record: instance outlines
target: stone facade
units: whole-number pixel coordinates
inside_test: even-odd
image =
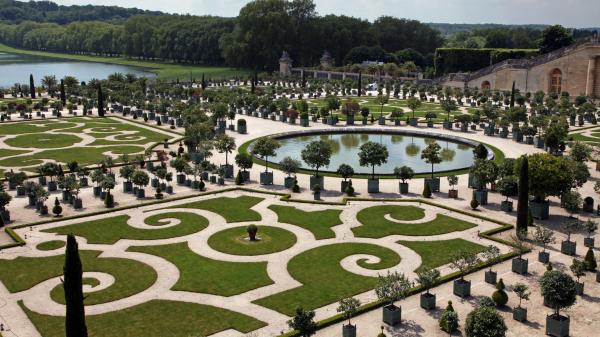
[[[283,51],[282,56],[279,60],[280,68],[280,74],[287,76],[291,75],[292,71],[292,60],[289,55],[287,51]]]
[[[459,76],[451,76],[443,80],[441,84],[456,87],[476,87],[482,89],[488,88],[494,90],[511,90],[513,80],[515,83],[515,87],[522,92],[530,92],[543,91],[547,93],[552,92],[567,92],[571,95],[586,95],[591,98],[600,99],[600,41],[596,37],[575,43],[571,46],[528,60],[508,60],[470,74]],[[457,81],[457,77],[465,80]]]

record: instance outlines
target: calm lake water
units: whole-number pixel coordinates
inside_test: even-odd
[[[152,77],[156,75],[141,68],[110,64],[57,59],[44,57],[4,53],[0,53],[0,87],[4,88],[13,86],[16,83],[29,84],[29,75],[33,74],[36,86],[39,86],[42,77],[48,75],[54,75],[59,80],[65,76],[74,76],[80,81],[88,81],[92,79],[105,79],[111,74],[119,72],[124,74],[131,73],[140,76]]]
[[[449,141],[406,135],[401,135],[357,133],[331,133],[333,134],[302,136],[280,140],[282,146],[278,149],[276,158],[269,158],[270,162],[279,163],[284,157],[289,156],[302,162],[303,168],[310,169],[301,159],[301,152],[307,144],[315,140],[321,140],[331,141],[333,152],[329,166],[319,169],[323,171],[336,171],[340,164],[344,163],[352,166],[356,173],[371,173],[371,167],[360,167],[358,157],[359,147],[367,141],[377,142],[387,146],[389,157],[387,163],[375,169],[376,174],[392,174],[395,167],[399,167],[405,165],[411,167],[417,173],[426,173],[431,172],[431,165],[421,159],[421,152],[432,142],[437,142],[442,148],[441,155],[443,162],[434,166],[435,171],[442,171],[460,169],[471,166],[473,162],[473,154],[470,146]]]

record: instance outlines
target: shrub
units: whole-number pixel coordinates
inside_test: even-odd
[[[591,271],[596,271],[597,265],[597,263],[596,258],[595,258],[593,249],[590,247],[589,247],[584,260],[586,268],[586,270]]]
[[[425,183],[423,193],[423,197],[427,198],[431,198],[432,195],[431,190],[429,184]]]
[[[351,197],[354,196],[355,191],[352,184],[352,180],[350,179],[347,187],[345,192],[346,192],[347,195]]]
[[[300,187],[299,187],[297,179],[294,180],[294,185],[292,189],[292,192],[295,193],[300,193]]]
[[[258,227],[256,225],[252,224],[247,227],[246,230],[249,236],[251,242],[256,240],[256,235],[258,231]]]
[[[541,292],[545,302],[547,305],[555,310],[554,316],[560,316],[560,310],[572,306],[576,301],[576,285],[574,280],[568,275],[559,271],[550,270],[545,273],[540,280]]]
[[[470,203],[470,207],[474,210],[478,208],[479,207],[479,203],[475,197],[473,195],[473,197]]]
[[[63,210],[61,205],[60,204],[60,200],[59,202],[58,197],[56,197],[55,200],[54,206],[52,210],[53,214],[57,217],[60,216]]]
[[[495,303],[496,305],[501,307],[505,305],[508,301],[508,296],[506,292],[504,291],[505,287],[505,286],[502,279],[501,279],[497,282],[496,287],[497,290],[492,294],[492,299]]]
[[[442,315],[441,319],[440,320],[440,325],[442,325],[441,321],[443,320],[443,326],[440,328],[444,331],[450,334],[451,334],[458,330],[459,324],[459,320],[458,315],[456,312],[452,311],[445,311]]]
[[[238,172],[236,176],[235,183],[237,185],[243,185],[243,178],[241,172],[241,170],[238,170]]]
[[[480,306],[468,314],[465,324],[465,335],[468,337],[504,337],[506,333],[507,329],[506,325],[502,317],[495,308],[487,306]]]
[[[441,330],[450,333],[454,332],[458,327],[457,325],[454,330],[448,331],[448,329],[452,327],[450,323],[449,325],[448,319],[450,314],[448,313],[451,313],[456,312],[455,311],[452,305],[452,301],[448,301],[448,304],[444,311],[439,320],[439,325]]]

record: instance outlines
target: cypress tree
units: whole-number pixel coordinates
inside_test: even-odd
[[[522,230],[527,230],[528,223],[529,205],[529,188],[528,165],[528,159],[525,155],[521,163],[519,181],[517,213],[517,220],[516,229],[519,234]]]
[[[66,314],[65,323],[66,337],[87,337],[87,329],[85,321],[85,315],[84,300],[82,286],[82,266],[78,250],[78,245],[74,237],[71,233],[67,238],[67,243],[65,256],[64,277],[63,285],[66,305]]]
[[[63,106],[66,105],[66,95],[65,90],[64,81],[65,80],[61,79],[60,84],[60,98]]]
[[[513,81],[512,86],[511,94],[510,99],[510,108],[513,108],[515,104],[515,81]]]
[[[98,88],[98,116],[100,117],[104,117],[105,113],[104,108],[104,99],[101,87],[100,85]]]
[[[304,88],[306,87],[306,77],[305,72],[303,69],[301,72],[301,87]]]
[[[361,97],[362,93],[362,74],[363,73],[359,72],[358,83],[358,97]]]
[[[256,71],[255,71],[253,76],[251,80],[251,93],[254,94],[255,92],[256,80],[257,74],[256,76]]]
[[[34,99],[36,98],[35,87],[33,76],[34,75],[30,74],[30,80],[29,78],[30,86],[30,95],[32,99]]]
[[[207,88],[206,87],[205,75],[203,72],[202,74],[201,87],[203,90]]]

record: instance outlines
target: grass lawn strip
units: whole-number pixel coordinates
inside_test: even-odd
[[[228,223],[251,221],[260,221],[262,218],[259,213],[251,209],[255,205],[264,200],[263,198],[248,196],[241,196],[236,198],[222,197],[198,201],[180,205],[173,206],[168,208],[179,208],[200,209],[210,211],[223,216]]]
[[[419,272],[427,267],[436,268],[450,263],[453,255],[462,250],[477,253],[482,253],[487,247],[462,239],[450,239],[452,240],[436,241],[398,241],[398,243],[407,247],[414,251],[422,257],[422,265],[414,271]]]
[[[400,263],[400,257],[390,249],[375,245],[358,243],[343,243],[319,247],[307,251],[292,258],[288,264],[288,269],[292,277],[302,283],[302,286],[276,294],[254,301],[254,303],[273,309],[289,316],[293,316],[296,307],[301,306],[305,309],[315,309],[337,301],[344,298],[368,291],[374,288],[377,282],[377,278],[358,275],[341,268],[340,261],[349,256],[360,254],[366,254],[379,257],[381,261],[375,264],[368,264],[363,261],[357,262],[361,267],[374,270],[390,268]]]
[[[140,337],[163,336],[175,337],[208,336],[225,330],[232,329],[245,333],[264,327],[266,324],[254,318],[232,311],[211,306],[192,303],[161,300],[154,300],[126,309],[100,315],[86,316],[89,337]],[[25,307],[23,303],[18,303],[43,337],[65,337],[65,318],[38,314]]]
[[[352,230],[357,237],[376,238],[380,238],[391,235],[427,236],[444,234],[452,232],[461,231],[475,227],[477,225],[451,217],[439,213],[434,220],[428,222],[411,224],[397,223],[385,219],[384,215],[389,214],[395,219],[405,221],[417,220],[424,217],[424,213],[422,209],[412,206],[399,206],[391,205],[389,206],[375,206],[361,210],[357,215],[357,219],[363,225],[358,227],[352,228]]]
[[[178,225],[162,229],[157,226],[157,229],[143,229],[131,227],[127,223],[130,217],[125,215],[86,222],[44,230],[44,232],[55,233],[64,235],[73,234],[86,238],[90,244],[113,244],[121,239],[138,240],[152,240],[165,239],[184,236],[195,233],[202,230],[208,226],[208,220],[205,218],[196,214],[181,212],[172,212],[154,215],[145,219],[146,222],[155,226],[160,223],[159,220],[169,218],[176,218],[182,222]]]
[[[330,228],[342,224],[342,222],[340,218],[341,210],[328,210],[308,212],[300,210],[291,206],[271,205],[267,207],[277,214],[279,222],[291,224],[311,231],[317,240],[334,238],[335,234]]]
[[[99,258],[100,251],[80,251],[81,258],[84,271],[106,273],[115,277],[115,283],[106,289],[96,292],[86,294],[85,303],[89,305],[110,302],[136,294],[150,287],[157,280],[157,275],[153,268],[143,263],[129,259],[115,258]],[[12,293],[23,291],[51,278],[63,276],[64,255],[33,258],[19,257],[13,260],[0,260],[0,280],[7,288]],[[60,303],[64,303],[62,285],[58,285],[51,293],[53,299]]]
[[[64,241],[55,240],[53,241],[49,241],[43,242],[37,245],[36,249],[43,251],[49,251],[58,249],[66,246],[66,242]]]
[[[269,254],[283,251],[293,246],[297,241],[296,235],[284,229],[268,226],[258,226],[257,241],[250,241],[248,237],[247,227],[243,226],[227,229],[216,233],[209,238],[208,243],[210,247],[217,251],[232,255],[253,256]]]
[[[239,263],[213,260],[199,255],[190,250],[186,243],[180,243],[171,245],[130,247],[128,251],[145,253],[161,257],[176,265],[180,272],[180,278],[171,290],[185,291],[225,296],[233,296],[261,287],[273,284],[267,273],[267,262],[249,263]]]

